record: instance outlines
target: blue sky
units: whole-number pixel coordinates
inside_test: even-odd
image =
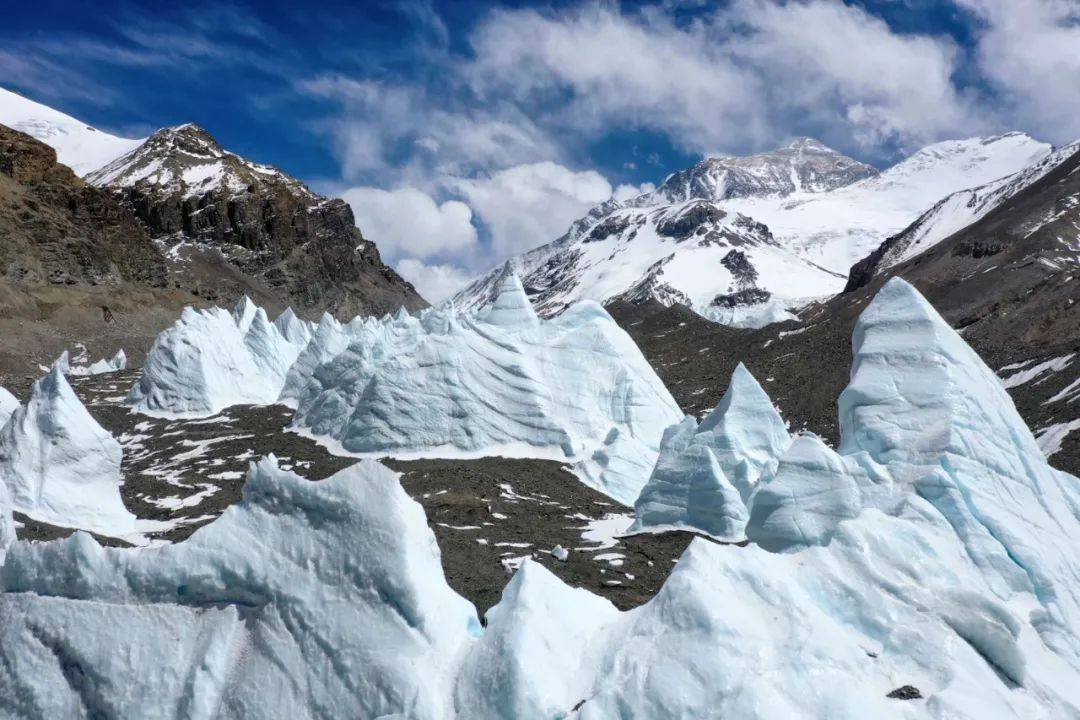
[[[139,137],[161,126],[193,121],[209,129],[229,150],[277,165],[320,190],[349,198],[364,232],[431,297],[512,254],[557,237],[574,218],[607,196],[634,192],[709,153],[765,150],[810,134],[855,157],[881,166],[934,140],[1020,129],[1057,144],[1080,138],[1080,3],[1076,0],[865,0],[735,0],[720,3],[442,2],[295,3],[60,2],[41,0],[9,8],[0,27],[0,84],[117,134]]]

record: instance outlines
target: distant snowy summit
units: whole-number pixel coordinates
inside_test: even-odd
[[[607,201],[574,223],[563,237],[511,260],[540,314],[556,315],[579,300],[681,303],[714,320],[734,326],[755,327],[795,317],[792,313],[811,299],[842,292],[851,267],[952,193],[990,183],[1048,162],[1053,148],[1018,132],[1005,135],[936,143],[882,172],[805,137],[775,151],[742,157],[713,156],[669,177],[656,190],[624,201]],[[452,299],[457,307],[475,307],[489,301],[499,274],[498,268],[470,284]],[[944,238],[950,227],[944,223],[921,239],[922,248]]]
[[[718,202],[735,198],[770,196],[774,195],[785,196],[798,192],[827,192],[879,174],[877,169],[846,156],[811,138],[802,137],[782,148],[769,152],[742,157],[725,155],[707,158],[688,169],[670,175],[660,187],[631,201],[634,205],[647,206],[701,199]]]
[[[10,91],[0,88],[0,123],[38,139],[56,150],[59,162],[71,168],[80,176],[84,176],[141,145],[146,138],[134,139],[117,137],[97,129],[81,121]]]

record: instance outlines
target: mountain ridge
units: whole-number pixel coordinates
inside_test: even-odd
[[[1051,148],[1020,132],[934,143],[881,172],[805,137],[775,151],[738,158],[730,156],[707,158],[668,179],[655,190],[622,202],[611,200],[593,208],[558,239],[510,259],[542,314],[557,314],[580,298],[609,302],[619,297],[654,298],[665,304],[683,302],[711,319],[748,328],[793,317],[792,312],[812,299],[842,292],[850,267],[949,193],[1017,172],[1048,155]],[[476,279],[452,297],[458,307],[477,307],[490,300],[497,269]],[[749,271],[736,276],[724,263],[728,249],[742,252]],[[676,215],[682,224],[677,233],[666,232],[665,226]],[[750,228],[757,241],[745,241]]]

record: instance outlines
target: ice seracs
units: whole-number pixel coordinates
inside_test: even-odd
[[[152,414],[187,416],[211,415],[233,404],[266,404],[275,402],[281,392],[288,371],[306,345],[309,329],[290,313],[282,324],[290,337],[269,321],[264,311],[244,296],[232,313],[219,308],[200,310],[188,307],[173,326],[159,334],[146,358],[141,376],[130,392],[127,401],[139,411]]]
[[[114,372],[126,369],[127,363],[127,356],[122,348],[110,359],[102,358],[88,365],[74,365],[68,362],[65,374],[73,376],[89,376]]]
[[[392,471],[371,461],[360,463],[316,483],[280,469],[272,457],[252,465],[241,501],[182,543],[136,551],[101,547],[85,533],[47,544],[15,543],[0,570],[0,704],[13,716],[25,718],[82,717],[91,697],[94,712],[107,717],[220,718],[265,717],[408,717],[438,720],[452,716],[451,696],[460,653],[480,628],[473,607],[449,588],[443,576],[438,549],[421,508],[404,493]],[[70,682],[72,666],[81,668],[78,681]]]
[[[393,472],[368,460],[315,483],[280,469],[271,457],[252,467],[241,502],[179,544],[140,550],[104,548],[84,533],[51,543],[12,542],[0,511],[0,629],[0,701],[15,718],[86,716],[87,701],[101,716],[216,717],[307,716],[314,707],[328,717],[500,718],[543,717],[611,718],[724,717],[770,720],[780,717],[1056,720],[1075,716],[1080,703],[1077,613],[1080,480],[1049,468],[996,377],[909,284],[895,278],[880,291],[856,325],[851,382],[841,397],[841,444],[835,451],[810,434],[790,440],[781,420],[747,372],[737,371],[718,409],[698,426],[691,419],[675,426],[715,458],[716,476],[742,477],[749,492],[748,547],[693,540],[656,596],[628,612],[558,579],[537,561],[524,561],[480,630],[474,610],[446,585],[435,541],[419,506],[406,496]],[[443,313],[379,323],[380,331],[397,338],[420,333],[486,332],[508,348],[515,335],[474,317]],[[517,301],[503,305],[515,322],[525,318]],[[544,320],[523,335],[552,326]]]
[[[3,387],[0,387],[0,428],[4,425],[20,404],[16,397]]]
[[[331,439],[347,452],[402,457],[469,457],[486,456],[535,457],[565,461],[585,483],[628,505],[636,498],[654,463],[663,428],[680,417],[677,405],[629,336],[595,303],[582,303],[552,321],[538,319],[515,273],[505,272],[493,303],[474,315],[447,309],[428,310],[419,318],[403,315],[381,325],[372,336],[354,340],[344,352],[315,369],[299,398],[293,426],[313,435]]]
[[[699,424],[690,416],[665,430],[656,467],[635,503],[635,521],[628,532],[682,529],[705,533],[724,541],[742,541],[748,516],[745,503],[762,475],[775,469],[778,460],[791,443],[785,424],[767,395],[743,364],[739,363],[733,373],[727,390],[714,410]]]
[[[12,508],[38,521],[60,526],[80,528],[114,536],[135,532],[135,517],[124,507],[119,490],[122,453],[120,444],[90,416],[71,388],[60,369],[56,368],[34,384],[29,402],[14,411],[0,431],[0,480],[6,487]]]
[[[459,313],[451,304],[412,316],[404,308],[380,320],[358,318],[344,325],[325,315],[314,330],[288,310],[271,324],[264,310],[244,297],[232,311],[186,309],[178,322],[157,337],[128,401],[137,411],[160,415],[208,416],[234,404],[284,403],[296,409],[292,427],[348,453],[380,457],[473,457],[497,455],[567,461],[582,481],[627,505],[634,501],[653,466],[663,428],[680,417],[676,403],[631,339],[600,306],[586,302],[555,320],[540,320],[515,273],[505,267],[494,302],[475,313]]]

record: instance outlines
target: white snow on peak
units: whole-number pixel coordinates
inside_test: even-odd
[[[670,178],[657,190],[623,202],[608,201],[574,223],[562,238],[511,259],[541,315],[555,315],[582,298],[604,303],[620,298],[635,301],[654,299],[666,304],[682,303],[716,322],[751,328],[795,318],[792,312],[810,300],[842,292],[851,266],[879,247],[886,238],[898,234],[948,195],[1020,173],[1033,178],[1046,163],[1052,148],[1021,133],[933,144],[881,173],[804,139],[783,150],[740,158],[712,158]],[[453,296],[457,307],[476,308],[492,300],[502,269],[494,269]],[[943,221],[938,235],[951,226]]]
[[[59,162],[72,168],[78,176],[84,176],[141,145],[145,139],[130,139],[114,136],[96,129],[74,118],[8,90],[0,88],[0,123],[36,138],[56,150]]]
[[[972,224],[1021,191],[1039,180],[1068,158],[1080,151],[1080,141],[1055,150],[1022,169],[982,185],[952,193],[941,200],[920,217],[897,238],[893,240],[878,266],[880,270],[896,265],[929,249],[956,232]]]
[[[70,387],[60,368],[56,368],[34,384],[29,402],[15,409],[0,432],[0,482],[6,486],[13,508],[39,521],[59,526],[80,528],[114,536],[135,533],[135,517],[124,507],[119,491],[122,453],[120,444],[92,418]]]
[[[473,607],[449,588],[443,576],[437,545],[421,508],[402,491],[395,473],[373,462],[362,462],[316,483],[279,469],[272,456],[251,466],[242,500],[182,543],[133,551],[102,547],[84,533],[46,544],[14,543],[0,572],[0,699],[15,716],[29,718],[81,717],[93,713],[106,717],[238,718],[271,717],[405,717],[438,720],[452,715],[451,695],[459,654],[480,630]],[[80,681],[70,682],[72,665],[81,668]]]
[[[252,162],[226,150],[204,129],[191,123],[158,130],[137,147],[87,175],[86,179],[95,185],[121,188],[150,185],[169,193],[190,197],[220,190],[231,196],[243,193],[253,184],[270,180],[286,184],[294,194],[313,197],[304,185],[273,167]]]
[[[702,532],[727,541],[742,541],[748,516],[745,505],[760,477],[775,470],[778,459],[792,443],[785,424],[767,395],[743,364],[738,363],[728,388],[716,408],[699,425],[690,415],[664,432],[657,464],[648,482],[635,503],[635,521],[630,532],[667,530],[681,528]]]
[[[809,261],[846,277],[851,266],[874,250],[888,237],[901,231],[948,195],[966,188],[973,188],[1021,171],[1044,160],[1053,148],[1020,132],[1001,136],[941,142],[927,147],[877,175],[826,193],[793,194],[785,198],[747,198],[730,201],[731,207],[767,225],[777,242]],[[843,289],[842,281],[839,286],[825,288],[817,294],[831,294]]]

